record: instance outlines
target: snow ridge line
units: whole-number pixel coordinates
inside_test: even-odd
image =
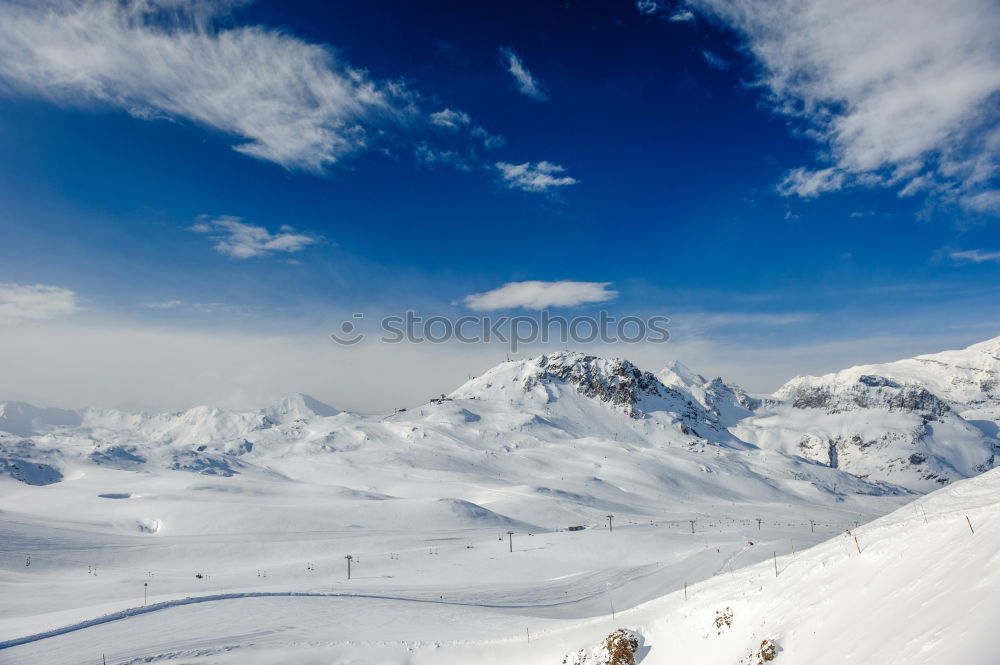
[[[0,642],[0,650],[6,649],[27,644],[96,626],[122,620],[136,616],[180,606],[218,601],[248,598],[271,597],[314,597],[370,599],[486,608],[493,609],[549,608],[575,603],[580,599],[545,604],[507,605],[476,603],[426,598],[416,598],[371,594],[328,592],[239,592],[202,596],[198,596],[161,602],[141,607],[131,608],[111,613],[58,628]]]

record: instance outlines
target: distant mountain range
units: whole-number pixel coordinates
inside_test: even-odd
[[[796,377],[770,396],[755,396],[720,378],[709,380],[676,362],[654,374],[626,361],[565,352],[502,363],[442,398],[409,410],[376,417],[342,412],[305,395],[293,395],[274,406],[256,411],[227,411],[203,406],[176,413],[151,414],[95,409],[72,411],[14,402],[0,402],[0,472],[36,485],[57,482],[71,469],[94,465],[127,470],[153,468],[224,476],[251,473],[295,476],[286,461],[317,456],[355,466],[375,465],[477,475],[522,477],[528,482],[534,466],[566,467],[568,474],[580,472],[585,460],[612,456],[648,465],[651,494],[684,490],[701,496],[772,494],[777,481],[802,480],[831,496],[844,491],[864,493],[923,492],[995,467],[1000,446],[1000,341],[999,337],[964,349],[877,365],[855,367],[819,377]],[[616,490],[591,487],[613,505]],[[740,484],[723,487],[723,478],[741,477]]]

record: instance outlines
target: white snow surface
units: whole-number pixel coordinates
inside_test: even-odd
[[[996,449],[996,392],[990,382],[1000,342],[995,340],[960,351],[792,381],[773,397],[756,398],[720,379],[709,381],[677,363],[654,375],[626,362],[567,352],[501,364],[447,396],[383,417],[350,414],[298,394],[260,411],[229,412],[203,406],[173,414],[135,414],[111,410],[64,411],[0,403],[0,527],[0,663],[179,663],[561,663],[566,655],[594,649],[616,627],[630,628],[644,638],[636,658],[645,665],[681,662],[738,663],[766,638],[778,644],[777,663],[995,663],[1000,657],[985,631],[999,618],[997,565],[1000,548],[1000,476],[987,462]],[[713,619],[729,607],[732,625],[716,630]]]

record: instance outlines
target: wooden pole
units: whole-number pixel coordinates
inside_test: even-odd
[[[776,559],[776,553],[775,551],[773,555],[774,560],[774,564],[775,574],[777,578],[778,576],[778,569]]]
[[[971,524],[971,520],[969,518],[967,514],[966,517],[970,530],[973,534],[975,533],[973,528]]]

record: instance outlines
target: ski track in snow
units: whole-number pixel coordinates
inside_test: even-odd
[[[355,593],[325,592],[244,592],[211,595],[173,600],[123,610],[48,631],[0,642],[0,650],[15,647],[109,623],[128,619],[134,617],[188,605],[251,598],[286,597],[354,598],[361,599],[458,606],[491,609],[516,609],[557,607],[578,602],[580,599],[553,603],[520,605],[475,603],[438,599]]]

